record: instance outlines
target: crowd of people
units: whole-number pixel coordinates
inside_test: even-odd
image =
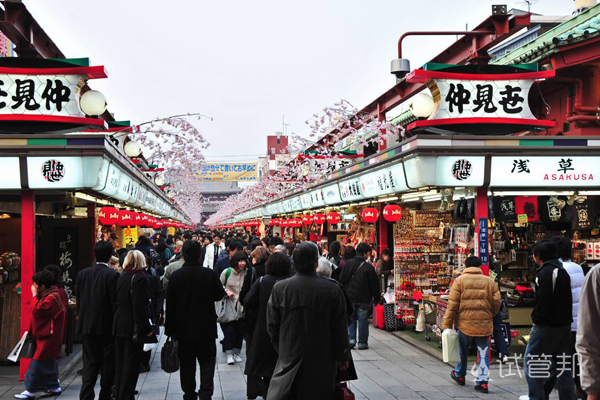
[[[368,350],[370,315],[394,271],[391,252],[385,249],[378,260],[369,244],[361,243],[354,247],[335,242],[325,247],[309,242],[286,242],[277,235],[260,238],[252,234],[204,231],[173,236],[140,237],[134,248],[115,251],[110,241],[99,241],[94,245],[95,264],[79,272],[76,279],[77,331],[83,339],[83,363],[80,399],[95,399],[94,387],[101,374],[99,399],[133,400],[139,373],[150,370],[150,354],[161,325],[165,325],[165,334],[178,342],[181,384],[184,400],[212,398],[219,324],[224,336],[220,344],[229,364],[242,363],[242,343],[246,342],[247,397],[277,399],[330,399],[338,382],[357,379],[350,349]],[[524,359],[530,400],[545,399],[557,384],[560,399],[574,399],[587,391],[587,399],[596,400],[600,390],[600,266],[594,267],[585,278],[582,268],[571,261],[571,243],[565,236],[540,240],[533,249],[533,261],[539,266],[535,286],[535,305],[532,315],[533,325]],[[479,356],[475,390],[487,394],[489,377],[489,337],[495,333],[501,301],[498,282],[482,273],[480,259],[472,256],[467,259],[461,275],[454,280],[443,325],[444,329],[459,329],[460,360],[450,376],[461,386],[466,383],[468,349],[474,340]],[[25,391],[14,396],[21,399],[33,399],[40,391],[46,396],[61,394],[56,360],[60,354],[66,320],[67,296],[60,284],[60,267],[49,265],[33,276],[32,332],[37,342],[37,348],[25,380]],[[530,373],[534,362],[547,356],[550,361],[550,374],[546,378]],[[559,357],[576,355],[582,374],[575,373],[576,368],[558,371]],[[196,383],[196,364],[200,365],[200,389]],[[508,354],[506,346],[498,346],[502,358]],[[218,304],[231,309],[221,314]]]

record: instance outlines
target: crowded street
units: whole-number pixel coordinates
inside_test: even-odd
[[[1,0],[0,9],[0,399],[113,400],[283,400],[428,399],[600,400],[600,0],[516,0],[498,4],[479,0],[379,1],[352,0],[258,1],[84,2],[77,0]]]

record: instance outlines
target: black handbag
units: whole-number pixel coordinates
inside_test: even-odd
[[[37,345],[36,346],[36,341],[31,332],[29,332],[23,344],[21,351],[20,351],[18,359],[29,359],[33,358]]]
[[[179,359],[178,348],[178,341],[173,340],[169,337],[166,342],[163,346],[161,352],[161,368],[167,373],[173,373],[178,371],[180,363]]]
[[[132,301],[132,308],[133,312],[134,322],[132,341],[139,344],[147,344],[158,343],[158,340],[155,334],[148,336],[144,334],[140,325],[136,323],[135,310],[135,306],[133,303],[133,282],[136,274],[133,274],[131,282],[130,292]],[[150,331],[154,333],[154,329],[151,325],[152,330]]]

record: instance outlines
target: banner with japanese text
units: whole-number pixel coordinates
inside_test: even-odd
[[[137,227],[127,227],[123,229],[123,237],[124,247],[134,247],[138,240],[138,232]]]
[[[256,163],[206,163],[199,166],[199,167],[193,171],[198,179],[206,181],[256,181],[258,176],[257,172],[258,168]]]

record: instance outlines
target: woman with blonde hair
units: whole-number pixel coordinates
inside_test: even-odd
[[[121,400],[134,400],[134,393],[138,378],[143,350],[143,343],[139,340],[133,341],[134,331],[140,335],[149,337],[153,335],[152,328],[149,321],[149,280],[145,271],[146,263],[146,258],[143,253],[138,250],[132,250],[127,255],[123,264],[124,270],[117,283],[117,308],[113,322],[113,333],[115,340],[116,372],[115,377],[115,398]]]

